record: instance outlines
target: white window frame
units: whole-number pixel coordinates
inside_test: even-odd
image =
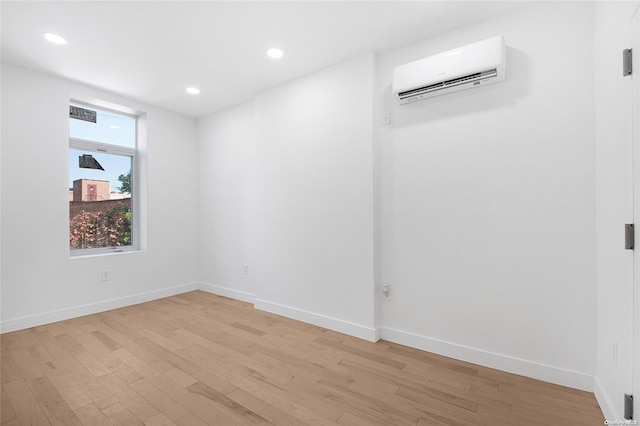
[[[144,131],[141,127],[144,123],[143,114],[130,113],[128,108],[115,108],[111,105],[105,108],[104,102],[97,101],[93,102],[70,99],[68,104],[78,104],[88,108],[96,108],[113,112],[117,114],[130,117],[136,120],[135,148],[116,145],[107,143],[74,138],[69,135],[69,149],[123,156],[131,158],[131,246],[115,246],[95,248],[75,249],[69,248],[71,258],[133,252],[142,250],[142,220],[140,216],[141,206],[140,196],[143,191],[140,182],[140,171],[142,167],[139,154],[140,138]]]

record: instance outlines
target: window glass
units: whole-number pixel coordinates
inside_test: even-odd
[[[72,138],[90,141],[94,141],[132,148],[136,148],[136,118],[123,114],[76,103],[71,103],[70,106],[88,110],[95,113],[95,122],[70,117],[69,121],[70,137]]]
[[[136,134],[137,118],[81,104],[70,103],[69,111],[70,115],[69,124],[70,134],[68,160],[69,164],[68,196],[69,206],[69,245],[72,256],[90,254],[96,254],[137,249],[136,232],[135,184],[134,179],[137,165]]]
[[[123,186],[123,180],[122,176],[130,176],[132,165],[132,158],[129,156],[86,151],[86,150],[70,148],[69,151],[69,188],[73,188],[73,181],[80,179],[86,179],[102,181],[108,181],[110,192],[119,197],[124,196],[131,196],[130,186],[126,185],[124,193],[121,190]],[[103,169],[98,168],[94,169],[80,167],[84,155],[85,159],[87,155],[93,157],[97,163]]]
[[[123,248],[132,245],[132,196],[131,183],[132,157],[80,150],[70,148],[69,153],[70,172],[69,185],[69,242],[71,250],[102,248]],[[89,162],[96,168],[90,169],[79,167]]]

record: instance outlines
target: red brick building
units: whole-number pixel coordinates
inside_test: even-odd
[[[104,201],[110,199],[110,185],[109,181],[82,179],[80,179],[73,182],[73,201]]]

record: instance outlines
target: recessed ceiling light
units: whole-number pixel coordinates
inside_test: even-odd
[[[50,42],[56,44],[62,45],[67,44],[67,40],[63,37],[59,35],[52,33],[43,33],[43,37]]]
[[[186,90],[187,92],[191,94],[196,95],[200,93],[200,90],[198,88],[192,87],[188,87]]]
[[[276,48],[272,48],[267,51],[267,55],[272,58],[277,59],[282,58],[283,56],[283,51],[280,49]]]

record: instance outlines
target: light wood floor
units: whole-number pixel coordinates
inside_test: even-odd
[[[1,413],[2,425],[183,425],[188,426],[272,424],[277,425],[510,425],[602,425],[605,420],[592,394],[500,372],[383,341],[372,343],[253,309],[249,304],[197,291],[139,305],[6,334],[1,337],[2,364]]]

